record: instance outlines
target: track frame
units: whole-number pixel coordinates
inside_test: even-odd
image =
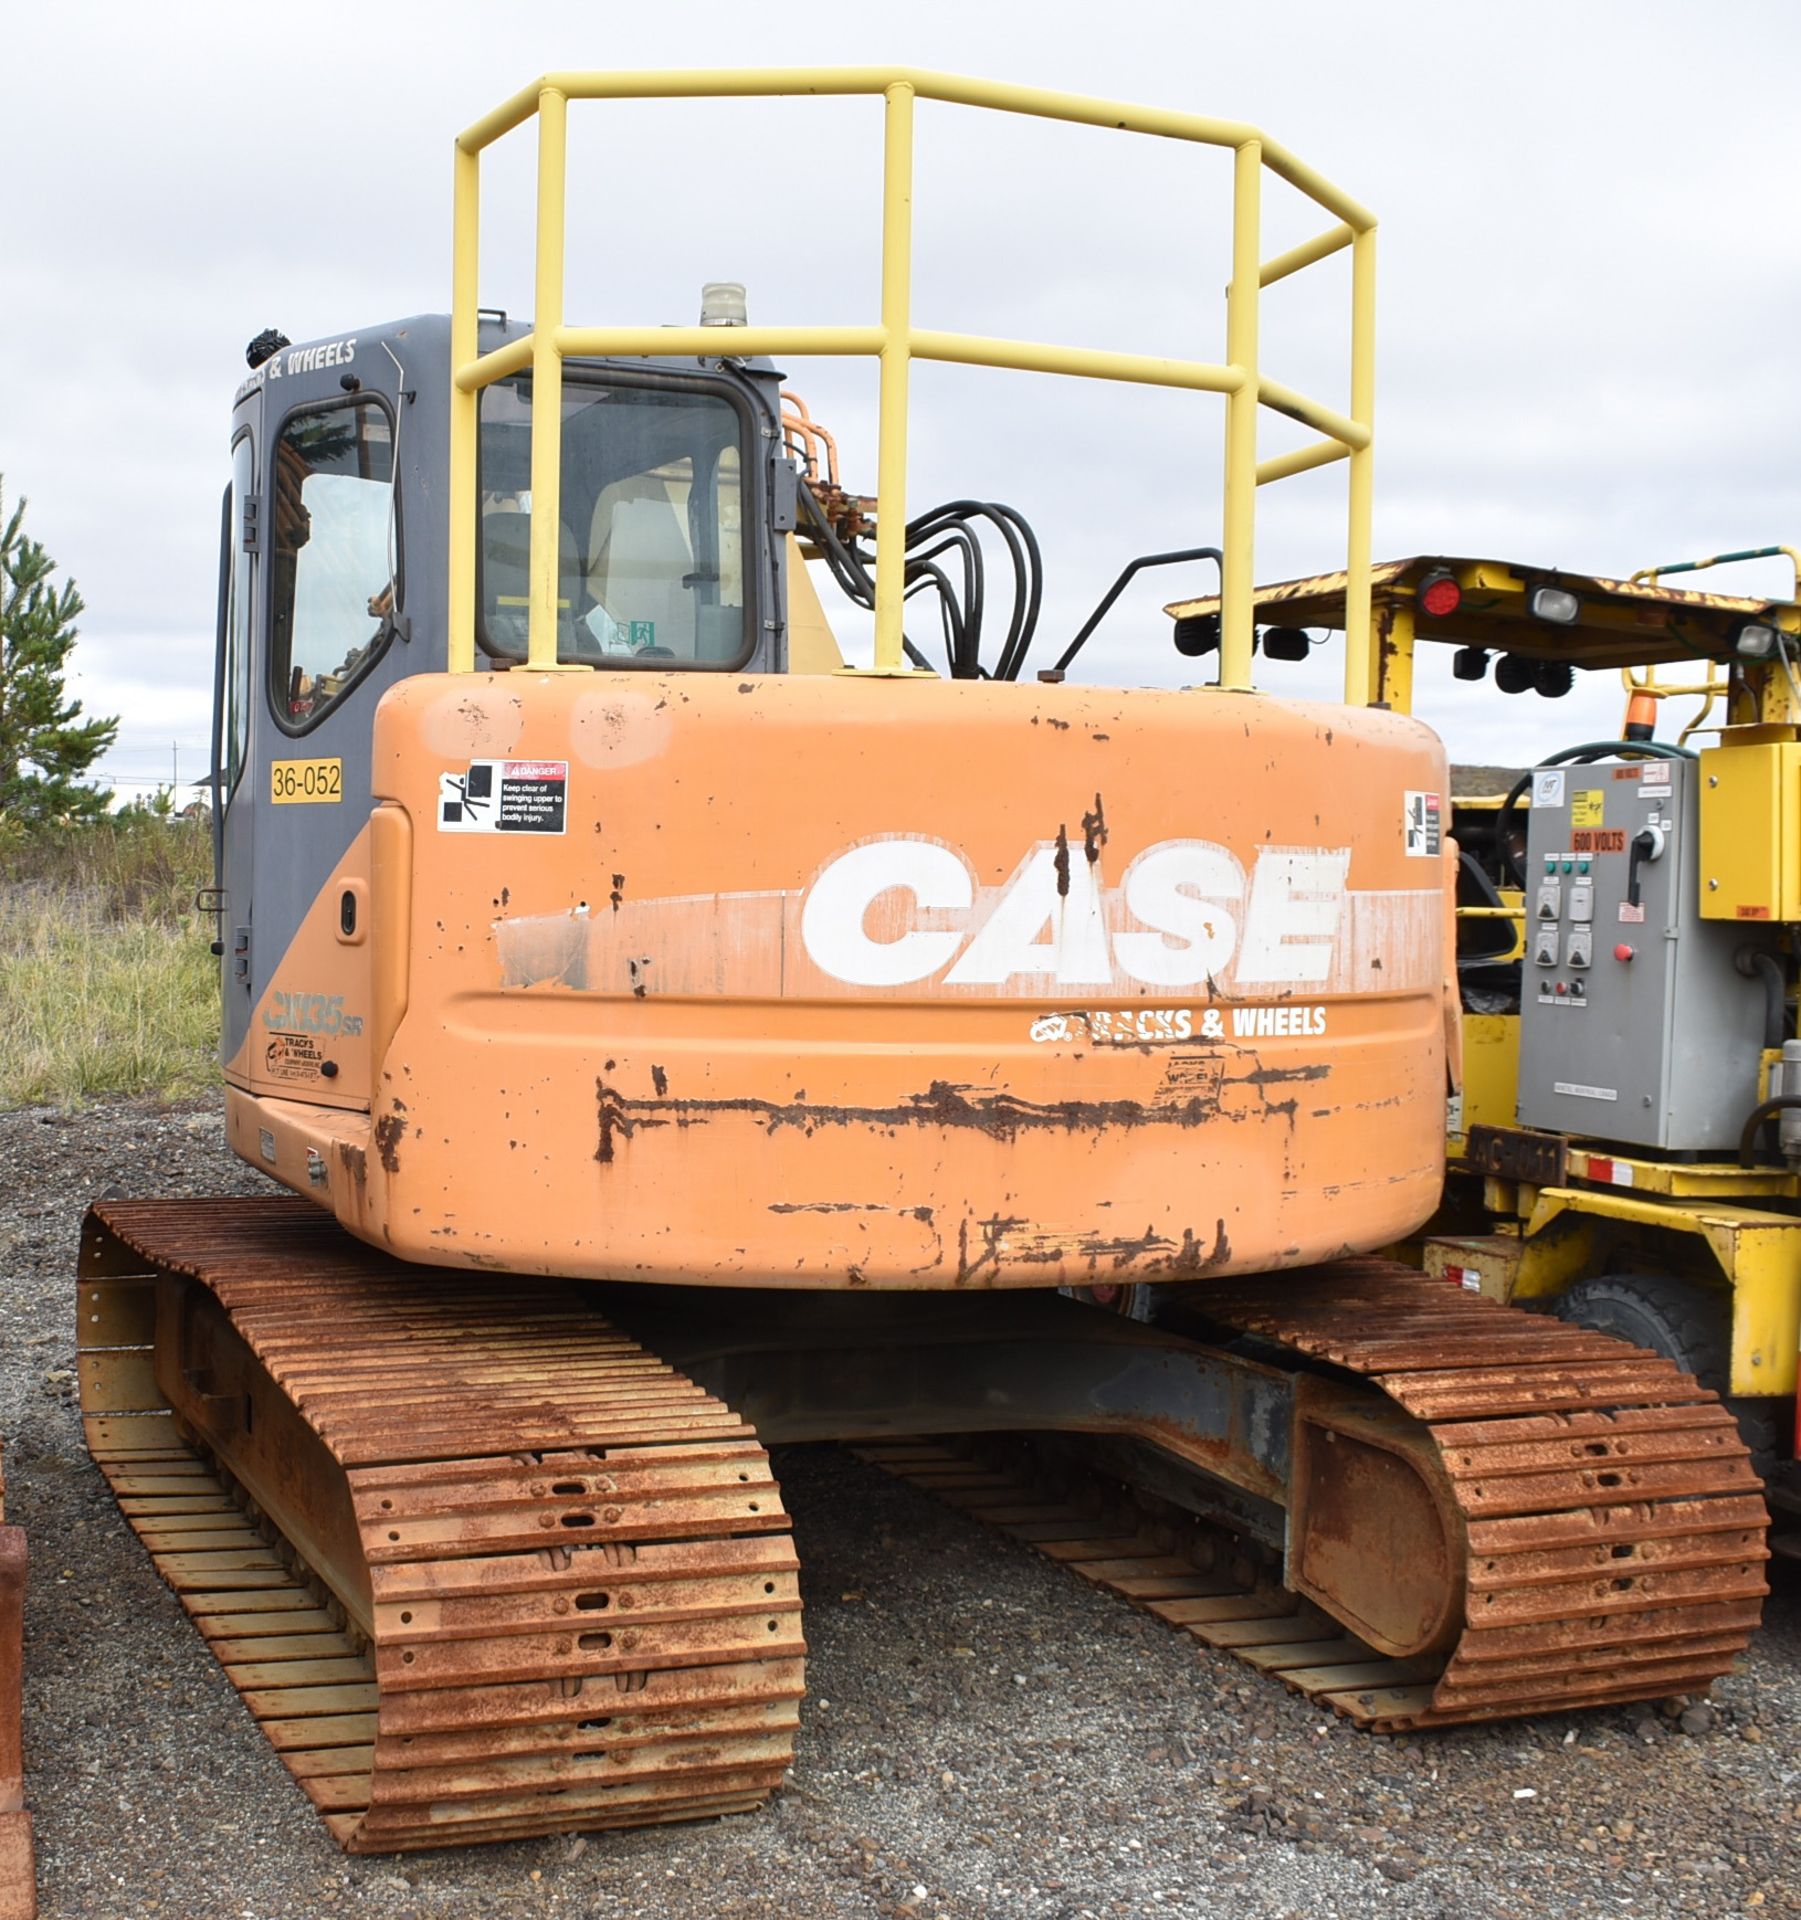
[[[128,1518],[290,1771],[347,1850],[392,1851],[740,1813],[760,1805],[790,1764],[806,1655],[790,1525],[765,1452],[741,1419],[602,1319],[574,1286],[506,1277],[449,1286],[361,1246],[303,1202],[282,1199],[207,1203],[108,1203],[84,1223],[80,1281],[83,1408],[89,1446]]]
[[[764,1442],[839,1439],[1376,1731],[1442,1725],[1703,1690],[1743,1648],[1760,1615],[1768,1518],[1746,1449],[1716,1397],[1656,1355],[1372,1261],[1181,1290],[1167,1325],[1147,1326],[1048,1293],[858,1298],[663,1292],[494,1275],[456,1283],[369,1250],[301,1201],[277,1198],[217,1203],[103,1203],[83,1229],[81,1377],[88,1442],[129,1518],[291,1770],[348,1848],[394,1849],[748,1811],[778,1784],[789,1761],[804,1679],[798,1568]],[[1004,1435],[1050,1433],[1101,1462],[1077,1507],[1017,1455],[973,1461],[935,1435]]]

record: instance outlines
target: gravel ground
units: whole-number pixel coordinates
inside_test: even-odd
[[[1785,1580],[1750,1657],[1699,1713],[1629,1709],[1413,1739],[1377,1740],[1322,1721],[1305,1703],[832,1448],[790,1450],[778,1459],[805,1570],[811,1689],[793,1781],[763,1813],[696,1828],[524,1843],[389,1861],[339,1856],[129,1534],[82,1449],[73,1383],[73,1257],[80,1211],[93,1194],[254,1191],[261,1178],[230,1159],[216,1115],[112,1103],[73,1118],[31,1111],[0,1115],[7,1198],[0,1215],[0,1428],[8,1437],[9,1516],[29,1529],[33,1562],[27,1622],[26,1746],[44,1915],[260,1920],[309,1915],[814,1916],[1295,1916],[1741,1915],[1801,1912],[1801,1591]]]

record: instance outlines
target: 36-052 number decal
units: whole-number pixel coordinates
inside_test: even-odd
[[[272,761],[270,800],[275,804],[338,803],[343,799],[343,772],[340,758]]]

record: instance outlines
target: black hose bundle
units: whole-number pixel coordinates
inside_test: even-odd
[[[944,504],[908,523],[905,532],[904,598],[929,589],[937,595],[950,678],[1016,680],[1022,670],[1038,622],[1042,593],[1042,559],[1033,529],[1016,510],[999,503],[962,500]],[[874,604],[873,552],[840,539],[809,487],[799,489],[802,514],[839,587],[853,603],[871,610]],[[1007,633],[991,666],[982,662],[982,640],[987,611],[986,567],[978,524],[988,521],[1005,546],[1013,580]],[[930,663],[909,637],[902,637],[906,655],[915,667],[930,668]]]

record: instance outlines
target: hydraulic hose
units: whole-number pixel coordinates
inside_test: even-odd
[[[1509,843],[1518,803],[1532,782],[1533,774],[1540,769],[1573,763],[1584,763],[1614,755],[1656,759],[1677,759],[1694,760],[1697,756],[1693,750],[1660,742],[1619,740],[1587,743],[1557,752],[1522,774],[1509,791],[1496,815],[1494,834],[1496,853],[1504,875],[1511,874],[1514,881],[1523,886],[1526,879],[1519,862],[1514,859]]]
[[[1765,987],[1766,1007],[1764,1046],[1766,1050],[1780,1050],[1786,1037],[1787,1013],[1787,984],[1782,968],[1772,954],[1751,948],[1741,948],[1734,956],[1735,969],[1745,976],[1761,978]]]
[[[837,583],[853,603],[866,609],[874,609],[874,583],[860,559],[839,540],[827,517],[808,487],[803,484],[798,490],[800,509],[808,521],[815,539]],[[931,672],[930,662],[903,633],[903,645],[907,658],[916,667]]]
[[[1017,679],[1034,635],[1042,599],[1042,556],[1034,533],[1019,512],[1001,503],[959,499],[936,507],[907,524],[905,531],[904,597],[927,585],[938,594],[950,677]],[[860,607],[873,608],[872,556],[839,539],[810,488],[800,487],[800,509],[840,588]],[[990,521],[1005,545],[1012,572],[1012,601],[1007,633],[992,667],[983,667],[980,644],[986,611],[986,563],[975,520]],[[944,564],[953,554],[961,565],[961,594]],[[909,640],[904,642],[909,659],[922,668],[930,665]]]
[[[1801,1108],[1801,1094],[1782,1094],[1765,1100],[1752,1110],[1741,1133],[1738,1154],[1738,1164],[1743,1169],[1752,1169],[1756,1163],[1756,1136],[1765,1123],[1780,1111]]]
[[[979,644],[985,612],[985,585],[979,544],[968,522],[985,518],[996,528],[1007,548],[1013,576],[1013,593],[1008,633],[989,677],[996,679],[1016,679],[1036,627],[1042,591],[1042,559],[1034,533],[1017,511],[1000,503],[961,499],[938,506],[910,523],[906,531],[909,551],[919,542],[949,529],[970,543],[976,556],[974,585],[965,609],[964,626],[970,640],[970,652],[956,669],[960,677],[980,677]]]

